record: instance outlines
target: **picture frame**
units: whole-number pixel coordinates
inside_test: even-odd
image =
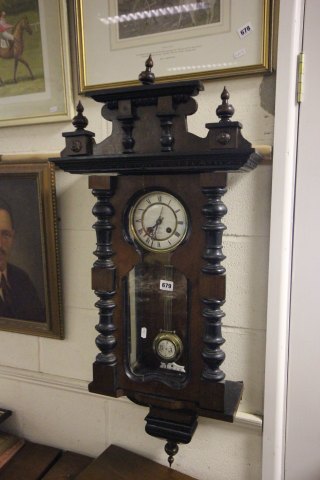
[[[78,51],[79,89],[80,93],[138,85],[138,75],[144,68],[145,61],[151,53],[154,64],[153,72],[157,83],[179,80],[207,79],[272,71],[272,60],[273,0],[170,0],[93,0],[89,2],[82,0],[74,0]]]
[[[3,38],[4,34],[0,32],[0,127],[67,121],[74,115],[71,80],[68,29],[67,8],[65,0],[26,0],[25,10],[21,11],[21,3],[12,2],[12,6],[7,7],[5,19],[8,38]],[[15,62],[17,62],[17,69],[15,74]]]
[[[8,155],[2,157],[0,161],[0,330],[53,338],[62,339],[64,334],[62,315],[62,301],[57,227],[55,185],[55,173],[54,166],[46,159],[30,155],[18,157]],[[2,283],[2,276],[3,272],[6,277],[7,286]],[[9,309],[6,297],[6,290],[9,295]]]

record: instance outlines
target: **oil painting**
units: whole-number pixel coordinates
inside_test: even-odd
[[[55,207],[54,169],[48,162],[16,163],[1,159],[0,164],[0,330],[4,330],[57,338],[62,338],[61,307],[56,220]]]
[[[65,121],[72,117],[73,112],[70,67],[70,54],[68,34],[67,6],[65,0],[0,0],[0,126],[11,126],[50,122]]]
[[[41,92],[45,90],[43,59],[42,51],[41,28],[38,0],[0,0],[0,97],[6,97],[32,93]]]

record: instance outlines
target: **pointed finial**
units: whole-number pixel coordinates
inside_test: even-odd
[[[145,85],[152,84],[155,82],[155,76],[152,72],[151,70],[153,66],[153,62],[151,53],[145,63],[146,69],[146,70],[141,72],[139,76],[139,80]]]
[[[171,468],[174,461],[174,455],[176,455],[179,449],[179,448],[176,442],[168,440],[164,448],[165,448],[165,452],[166,452],[168,456],[168,460],[170,467]]]
[[[221,95],[222,103],[222,104],[217,107],[216,112],[217,116],[220,118],[220,122],[229,122],[234,113],[234,107],[230,104],[228,102],[230,95],[225,86]]]
[[[82,130],[86,128],[88,124],[88,119],[83,114],[84,108],[81,102],[82,101],[79,101],[77,107],[76,106],[77,115],[73,118],[72,123],[74,127],[78,130]]]

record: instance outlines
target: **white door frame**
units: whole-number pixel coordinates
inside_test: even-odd
[[[301,50],[303,21],[304,0],[280,0],[280,9],[277,64],[276,99],[272,191],[268,296],[265,384],[263,441],[262,480],[279,480],[284,478],[284,465],[285,439],[288,345],[290,305],[292,249],[297,137],[299,107],[296,101],[297,58]]]

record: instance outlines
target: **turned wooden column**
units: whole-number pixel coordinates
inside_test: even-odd
[[[203,292],[202,302],[203,306],[202,314],[204,322],[204,329],[202,357],[204,361],[204,367],[202,373],[202,378],[209,381],[218,382],[225,378],[225,374],[220,368],[225,358],[225,354],[221,348],[225,341],[221,333],[222,319],[225,315],[221,308],[225,301],[225,267],[220,263],[226,258],[222,251],[223,246],[222,241],[223,233],[226,228],[221,219],[227,212],[227,208],[221,199],[226,192],[226,174],[201,174],[202,186],[202,192],[205,196],[206,202],[202,209],[202,211],[205,221],[202,227],[205,234],[205,248],[202,257],[205,262],[201,270],[204,277],[204,282],[207,286],[206,292]]]
[[[95,329],[100,333],[96,339],[96,344],[100,351],[96,358],[97,362],[107,365],[112,366],[116,364],[116,358],[114,351],[116,344],[114,333],[116,329],[113,319],[113,313],[115,306],[113,298],[115,293],[115,279],[116,269],[112,258],[114,254],[112,247],[112,234],[113,226],[110,220],[114,214],[114,209],[110,201],[114,193],[116,177],[102,176],[93,176],[89,178],[89,186],[92,190],[93,194],[97,199],[92,211],[97,219],[93,226],[96,232],[97,244],[94,253],[98,259],[93,263],[92,274],[92,288],[99,299],[95,305],[99,310],[99,322]]]

